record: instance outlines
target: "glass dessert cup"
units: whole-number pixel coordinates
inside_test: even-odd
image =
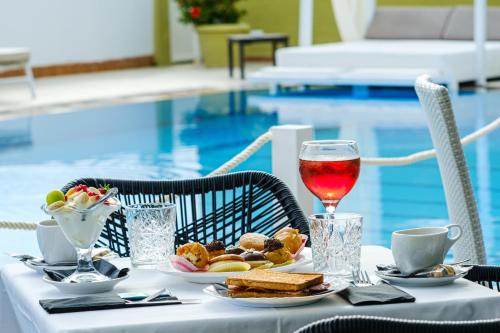
[[[78,255],[77,267],[74,273],[64,279],[63,282],[74,283],[83,283],[105,281],[110,279],[96,270],[93,265],[92,256],[92,250],[102,231],[108,217],[114,212],[121,208],[121,203],[115,198],[111,197],[106,200],[101,202],[97,202],[95,206],[85,209],[78,208],[74,205],[68,204],[56,209],[48,209],[46,204],[41,207],[47,214],[53,216],[56,220],[66,238],[75,248]]]

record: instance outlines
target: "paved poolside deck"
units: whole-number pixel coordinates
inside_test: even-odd
[[[253,87],[257,87],[237,78],[229,78],[226,68],[205,68],[201,65],[184,64],[165,67],[153,67],[82,74],[50,77],[36,79],[37,91],[37,97],[34,101],[30,99],[28,90],[25,84],[0,85],[0,120],[31,114],[66,111],[70,108],[77,109],[84,107],[98,106],[110,104],[159,99],[202,92],[212,92]],[[268,66],[268,63],[248,63],[246,69],[248,74],[264,66]],[[488,88],[500,89],[500,80],[489,83]]]
[[[205,68],[199,65],[185,64],[165,67],[153,67],[82,74],[50,77],[36,79],[37,91],[37,96],[36,100],[30,100],[29,91],[24,83],[0,85],[0,119],[10,118],[27,114],[53,112],[86,106],[109,104],[165,98],[182,94],[191,94],[195,92],[211,92],[248,87],[248,84],[238,78],[229,78],[226,68]],[[247,73],[254,71],[268,64],[264,63],[251,64],[247,65]]]

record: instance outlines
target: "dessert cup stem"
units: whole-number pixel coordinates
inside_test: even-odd
[[[78,249],[78,261],[77,272],[82,273],[91,272],[95,271],[95,269],[92,262],[92,248],[87,248],[89,249]]]
[[[78,254],[78,258],[77,267],[74,273],[64,279],[64,282],[74,283],[102,281],[110,279],[104,275],[97,271],[93,265],[92,256],[92,251],[93,245],[87,249],[76,248]]]

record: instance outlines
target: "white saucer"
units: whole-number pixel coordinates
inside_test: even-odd
[[[125,275],[125,276],[118,278],[100,282],[82,283],[75,283],[57,282],[52,280],[47,276],[43,276],[43,281],[54,286],[58,289],[63,293],[70,294],[91,294],[102,293],[110,291],[119,283],[128,278],[129,274]]]
[[[235,305],[249,307],[258,307],[262,308],[279,307],[291,307],[304,305],[314,303],[343,290],[343,289],[334,290],[334,289],[315,295],[296,297],[287,297],[265,298],[235,298],[224,296],[217,292],[214,286],[209,286],[203,289],[204,294],[205,293],[216,298],[226,301]]]
[[[205,284],[218,283],[224,283],[226,277],[243,274],[247,272],[242,271],[238,272],[186,272],[180,271],[172,267],[169,261],[158,265],[157,269],[165,274],[182,278],[189,282]],[[309,264],[312,260],[307,258],[302,254],[297,257],[295,262],[291,264],[284,266],[269,269],[278,272],[291,272],[304,265]]]
[[[454,281],[467,275],[470,268],[461,268],[461,270],[456,272],[458,273],[454,276],[438,277],[414,277],[408,278],[398,277],[386,275],[379,271],[375,271],[375,274],[381,279],[393,284],[410,287],[426,287],[441,286],[453,283]]]

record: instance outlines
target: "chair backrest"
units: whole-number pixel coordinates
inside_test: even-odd
[[[112,187],[117,187],[119,191],[118,197],[124,206],[137,203],[170,202],[177,204],[177,217],[176,246],[195,240],[204,244],[217,239],[228,245],[237,243],[241,235],[248,232],[259,232],[270,236],[285,225],[300,229],[301,233],[309,235],[308,224],[292,193],[282,181],[272,175],[263,172],[248,171],[219,176],[194,179],[178,180],[123,180],[86,178],[76,180],[63,187],[63,192],[79,183],[97,187],[102,184],[108,184]],[[129,247],[124,207],[111,216],[102,233],[98,245],[107,246],[122,256],[129,256]]]
[[[500,266],[475,265],[473,265],[471,270],[469,271],[465,277],[465,279],[472,281],[489,288],[500,292]]]
[[[433,144],[436,150],[438,163],[447,203],[448,213],[450,221],[461,226],[464,232],[461,238],[454,246],[454,253],[457,260],[471,259],[472,263],[479,264],[486,264],[486,259],[482,231],[470,178],[458,131],[456,124],[448,91],[445,87],[432,83],[429,76],[424,75],[416,79],[415,89],[423,109],[426,115]]]
[[[299,329],[294,333],[349,333],[358,332],[369,333],[392,332],[417,333],[425,332],[426,333],[494,333],[500,331],[500,319],[468,321],[435,321],[413,320],[389,318],[384,317],[362,316],[338,316],[314,322]]]

